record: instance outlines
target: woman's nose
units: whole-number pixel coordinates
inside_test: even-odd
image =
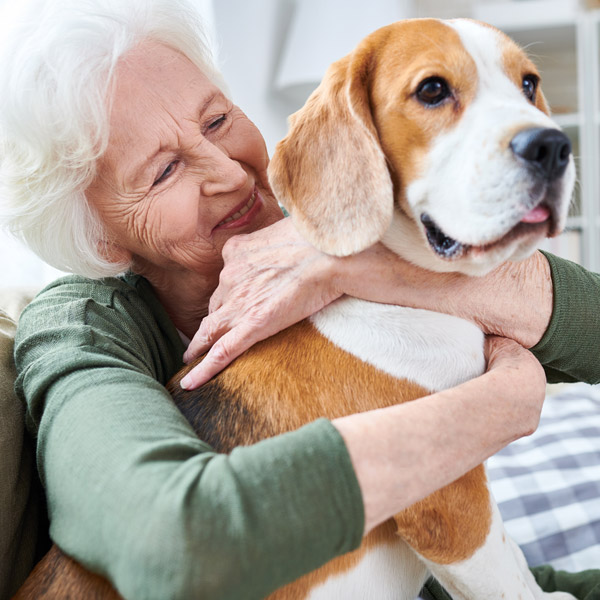
[[[204,196],[212,196],[224,193],[235,191],[243,187],[247,183],[248,175],[239,162],[229,156],[227,152],[220,148],[213,146],[213,151],[207,166],[205,177],[201,185],[201,191]]]

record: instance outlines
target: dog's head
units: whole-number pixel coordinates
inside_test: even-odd
[[[551,120],[536,67],[516,44],[493,27],[468,20],[443,21],[421,19],[402,21],[383,28],[366,37],[353,52],[330,67],[324,79],[303,108],[290,118],[290,133],[278,145],[269,170],[274,192],[291,214],[302,234],[319,249],[334,255],[354,254],[379,241],[415,264],[433,270],[483,274],[505,260],[527,257],[543,237],[556,235],[563,229],[576,173],[568,140]]]

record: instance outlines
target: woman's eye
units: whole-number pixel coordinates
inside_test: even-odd
[[[214,130],[219,128],[225,121],[227,117],[225,114],[224,114],[208,124],[207,129],[210,130]]]
[[[452,95],[449,85],[442,77],[430,77],[421,82],[417,90],[416,95],[420,102],[427,106],[436,106],[442,103],[444,100]]]
[[[170,163],[162,173],[153,183],[153,187],[159,184],[168,178],[172,174],[176,167],[179,161],[175,160]]]
[[[535,103],[536,97],[536,93],[539,81],[538,77],[534,75],[526,75],[523,79],[522,83],[522,87],[524,95],[533,103]]]

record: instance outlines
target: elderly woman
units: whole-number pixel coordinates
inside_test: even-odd
[[[479,321],[487,332],[504,334],[529,347],[539,342],[543,358],[558,377],[599,380],[598,365],[585,353],[561,354],[554,340],[564,335],[563,306],[581,312],[584,301],[556,294],[554,317],[549,260],[539,254],[521,265],[501,269],[476,285],[461,277],[425,277],[378,247],[344,260],[322,255],[301,240],[281,213],[266,178],[267,156],[261,134],[229,97],[206,52],[196,14],[181,0],[87,0],[32,2],[6,35],[1,62],[1,180],[11,228],[48,263],[75,273],[48,286],[23,313],[16,341],[17,391],[27,404],[27,425],[37,440],[38,465],[47,496],[52,540],[86,567],[107,577],[126,598],[258,598],[358,545],[364,533],[407,506],[453,480],[514,439],[535,430],[544,391],[544,373],[535,358],[514,341],[491,339],[487,374],[460,387],[393,409],[312,423],[299,430],[220,456],[196,436],[172,403],[163,385],[181,366],[188,339],[194,338],[187,360],[219,339],[208,359],[183,384],[194,388],[251,343],[316,311],[342,293],[385,302],[410,303],[455,312],[455,298],[469,292],[460,314]],[[597,294],[599,281],[582,271],[551,258],[552,269],[570,282],[586,281]],[[597,339],[597,310],[593,326],[574,331],[570,339]],[[482,427],[481,414],[491,412],[498,418]]]

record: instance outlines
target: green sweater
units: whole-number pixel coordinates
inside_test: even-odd
[[[594,384],[600,383],[600,274],[592,273],[574,263],[556,257],[544,252],[550,264],[554,289],[554,304],[552,318],[545,335],[535,347],[531,349],[534,354],[544,366],[547,378],[550,383],[581,381]]]
[[[256,599],[360,544],[365,521],[360,490],[343,440],[329,421],[320,420],[293,432],[233,451],[230,455],[218,454],[196,437],[162,386],[179,369],[184,348],[175,328],[144,278],[134,276],[97,282],[70,275],[47,287],[23,313],[16,338],[17,392],[27,403],[27,425],[37,440],[37,461],[48,498],[52,538],[66,551],[88,567],[109,577],[125,597],[138,600],[154,598]],[[581,270],[576,265],[550,257],[556,286],[554,318],[547,334],[535,350],[549,368],[552,379],[600,381],[600,369],[594,348],[600,326],[600,277]]]

